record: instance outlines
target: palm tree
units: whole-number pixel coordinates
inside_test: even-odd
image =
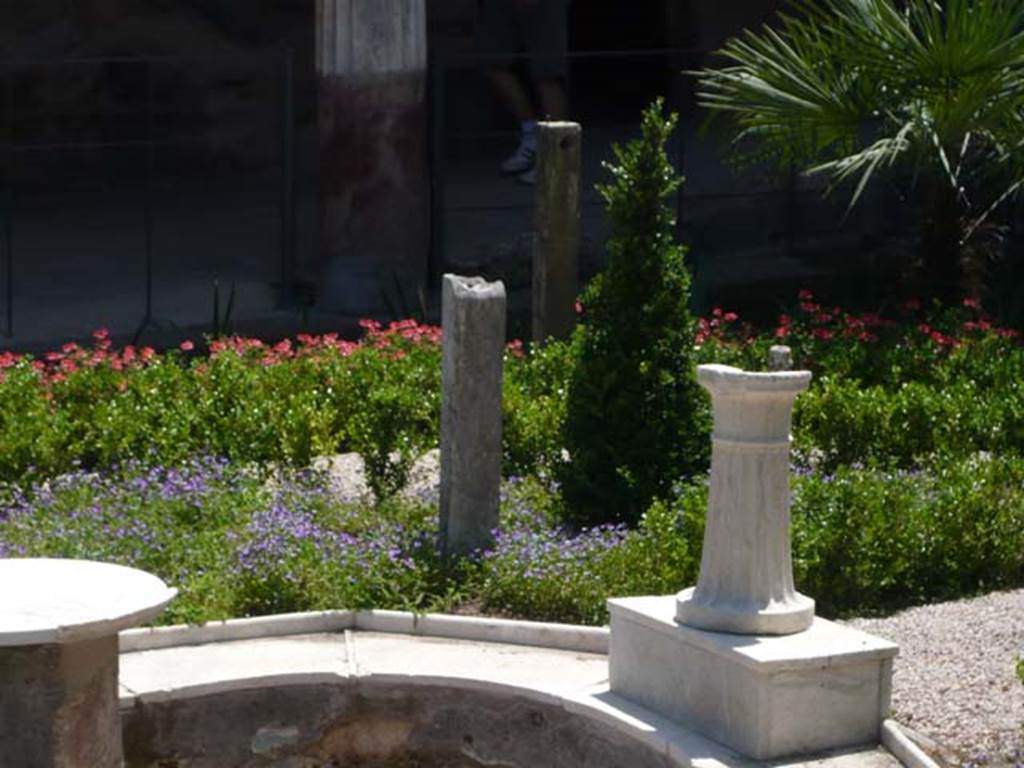
[[[734,117],[738,157],[757,161],[766,160],[827,177],[830,189],[840,185],[852,186],[851,208],[880,171],[902,166],[922,207],[919,259],[933,296],[945,301],[958,299],[963,288],[964,268],[991,216],[1024,187],[1024,0],[792,0],[793,12],[780,15],[778,27],[747,32],[729,41],[721,51],[725,66],[700,72],[699,98],[705,108]]]

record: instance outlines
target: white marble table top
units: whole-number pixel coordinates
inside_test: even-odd
[[[121,630],[144,623],[158,615],[177,593],[156,576],[131,568],[88,561],[50,559],[0,559],[0,647],[6,647],[71,642],[115,634]]]

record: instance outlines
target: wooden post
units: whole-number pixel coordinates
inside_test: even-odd
[[[532,329],[534,341],[541,342],[550,337],[563,339],[571,335],[575,322],[575,306],[578,289],[581,202],[581,126],[574,122],[539,123],[534,247],[533,252],[533,292]]]

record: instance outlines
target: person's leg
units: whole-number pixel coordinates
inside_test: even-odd
[[[567,74],[568,26],[568,0],[540,0],[533,4],[524,20],[524,30],[529,59],[530,75],[539,100],[542,120],[563,120],[567,118],[568,110],[565,82]],[[519,180],[529,185],[536,182],[536,166],[532,163],[530,168],[519,175]],[[536,140],[534,136],[534,153],[536,150]]]
[[[555,78],[538,80],[535,84],[537,89],[542,111],[545,119],[559,121],[566,119],[568,112],[567,96],[563,80]]]
[[[528,90],[522,81],[507,63],[500,62],[487,68],[487,76],[498,98],[520,124],[520,141],[516,151],[500,165],[502,172],[509,174],[523,173],[533,167],[536,153],[536,127],[537,113]],[[484,0],[481,12],[477,43],[480,50],[485,55],[512,56],[518,53],[523,41],[523,21],[516,0]]]
[[[494,90],[503,104],[515,118],[518,122],[536,121],[537,115],[529,94],[520,78],[511,69],[501,68],[495,68],[488,71],[488,77]]]
[[[543,118],[551,120],[564,120],[569,112],[565,84],[567,76],[568,30],[568,0],[545,0],[534,5],[526,27],[527,47],[530,57],[529,61],[531,77],[537,92]]]

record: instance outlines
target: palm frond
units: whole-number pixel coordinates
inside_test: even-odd
[[[994,198],[1020,193],[1024,164],[1024,0],[792,0],[793,12],[781,16],[777,27],[749,31],[727,43],[721,51],[725,67],[700,71],[699,102],[713,113],[731,115],[739,152],[784,168],[792,164],[829,178],[831,187],[852,183],[851,206],[855,205],[879,171],[906,162],[916,172],[936,175],[958,190],[964,204],[993,199],[992,189],[1005,190]]]

